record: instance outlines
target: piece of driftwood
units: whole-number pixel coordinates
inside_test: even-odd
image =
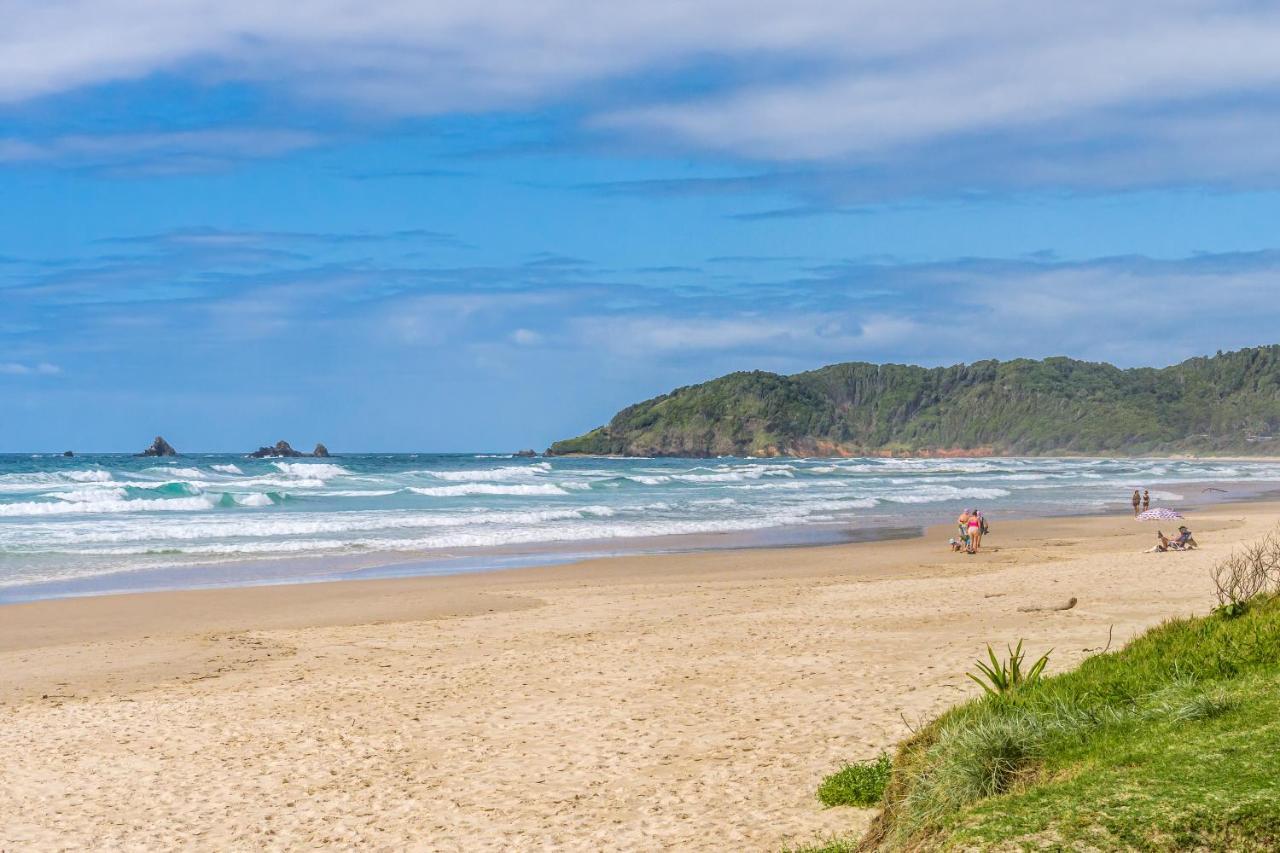
[[[1077,598],[1073,596],[1066,601],[1055,605],[1039,606],[1025,606],[1016,608],[1020,612],[1060,611],[1073,609],[1077,603]]]

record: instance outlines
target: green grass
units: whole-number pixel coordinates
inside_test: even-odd
[[[796,848],[784,848],[783,853],[857,853],[859,848],[857,842],[837,839],[832,839],[827,842]]]
[[[1164,851],[1191,849],[1280,850],[1280,598],[1255,599],[1244,615],[1170,621],[1142,636],[1120,651],[1087,659],[1076,669],[1004,695],[988,695],[953,708],[903,744],[895,756],[881,814],[856,849],[1114,849]],[[819,848],[827,853],[856,848],[850,840]]]
[[[883,753],[875,761],[863,762],[848,765],[836,773],[826,778],[818,789],[817,796],[825,807],[844,806],[870,807],[880,804],[891,773],[892,759],[888,753]]]
[[[949,817],[948,845],[962,848],[1011,841],[1022,847],[1041,837],[1065,846],[1077,841],[1105,849],[1182,850],[1198,848],[1280,850],[1280,678],[1254,675],[1237,679],[1220,697],[1230,700],[1218,708],[1194,698],[1167,716],[1138,717],[1096,733],[1085,743],[1047,756],[1041,771],[1046,779],[1023,790],[974,804]],[[1179,715],[1180,710],[1202,711],[1209,708],[1207,716]]]

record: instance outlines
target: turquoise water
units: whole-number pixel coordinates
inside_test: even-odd
[[[710,533],[725,545],[768,533],[770,543],[827,541],[943,520],[972,505],[996,518],[1088,512],[1126,504],[1133,487],[1149,487],[1156,505],[1181,506],[1214,497],[1239,497],[1280,485],[1280,464],[1265,462],[1052,459],[845,460],[523,458],[486,454],[360,454],[324,460],[251,460],[238,455],[194,454],[164,461],[119,455],[0,455],[0,598],[15,598],[25,589],[141,573],[172,570],[159,585],[183,586],[280,580],[295,576],[300,557],[313,567],[319,558],[365,567],[417,558],[466,559],[469,567],[539,561],[601,549],[616,552],[704,546]],[[1204,491],[1207,484],[1227,489],[1226,493]]]

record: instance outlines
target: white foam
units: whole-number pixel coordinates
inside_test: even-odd
[[[345,476],[351,473],[338,464],[309,462],[283,462],[277,461],[272,463],[279,471],[289,477],[316,479],[325,479]]]
[[[63,501],[75,503],[80,503],[105,500],[124,500],[127,496],[125,489],[117,486],[73,489],[69,491],[54,492],[52,496]]]
[[[692,483],[737,482],[748,480],[756,480],[765,477],[794,477],[794,465],[777,465],[752,464],[748,465],[722,465],[713,467],[697,466],[684,473],[677,473],[669,475],[678,481]]]
[[[175,483],[182,485],[190,492],[199,492],[206,483],[198,482],[178,481],[172,480],[153,481],[155,480],[143,481],[130,480],[126,481],[118,481],[119,485],[133,488],[149,490],[158,490]]]
[[[65,472],[61,472],[61,476],[73,482],[80,482],[84,483],[93,482],[107,482],[113,480],[111,472],[101,470],[93,469],[91,470],[76,470]]]
[[[270,491],[286,489],[291,490],[318,489],[327,486],[326,481],[321,479],[293,479],[285,477],[271,477],[253,477],[236,480],[231,484],[224,480],[216,481],[192,481],[188,484],[201,488],[225,488],[233,484],[237,488],[256,488]]]
[[[23,492],[32,491],[35,486],[37,491],[42,487],[53,487],[65,485],[69,483],[93,483],[112,482],[112,472],[100,470],[91,469],[60,472],[45,472],[15,473],[0,475],[0,492]]]
[[[199,516],[195,518],[170,519],[148,518],[145,524],[123,519],[97,519],[74,526],[70,523],[50,525],[39,533],[40,544],[47,547],[76,546],[97,543],[147,543],[148,548],[164,547],[169,544],[210,540],[232,541],[314,536],[340,536],[346,534],[366,534],[409,530],[423,536],[431,530],[461,528],[492,528],[503,530],[519,527],[539,527],[548,523],[610,518],[618,513],[613,508],[596,505],[581,508],[525,511],[453,513],[405,512],[352,512],[336,515],[292,513],[285,515],[265,514],[248,517],[236,514]]]
[[[752,476],[747,474],[736,472],[727,472],[723,473],[701,474],[682,474],[672,475],[675,480],[691,483],[738,482],[748,479],[758,479],[759,475]]]
[[[428,471],[416,473],[427,473],[438,479],[453,482],[486,482],[529,478],[552,471],[551,463],[541,462],[524,466],[508,466],[485,469],[458,471]]]
[[[624,478],[644,485],[660,485],[671,481],[672,477],[668,475],[628,475]]]
[[[154,472],[162,475],[171,481],[175,479],[193,479],[200,478],[203,474],[196,468],[159,467],[145,469],[149,472]]]
[[[879,499],[875,498],[856,498],[858,499],[840,500],[807,504],[805,505],[812,509],[867,509],[874,508],[879,505]]]
[[[107,554],[120,556],[156,554],[159,549],[194,556],[224,556],[264,554],[288,554],[327,551],[369,550],[382,551],[424,550],[461,547],[485,547],[538,542],[563,542],[640,537],[646,538],[677,534],[725,532],[768,528],[799,521],[800,515],[776,515],[751,518],[698,521],[674,520],[632,520],[613,523],[585,522],[570,523],[459,529],[422,536],[303,539],[270,538],[265,540],[190,544],[161,549],[155,546],[111,548],[86,552],[94,555]]]
[[[924,504],[962,499],[991,500],[1010,495],[1008,490],[996,488],[960,488],[942,485],[921,488],[913,492],[883,496],[883,500],[894,503],[905,504]]]
[[[950,517],[952,508],[977,506],[997,512],[1015,504],[1031,513],[1095,506],[1130,494],[1134,485],[1151,487],[1153,498],[1167,505],[1184,498],[1170,491],[1177,483],[1280,479],[1280,466],[1264,463],[1222,463],[1127,460],[932,460],[692,461],[662,460],[646,466],[607,459],[588,467],[557,462],[434,460],[366,469],[344,459],[351,469],[320,460],[284,460],[242,469],[214,455],[192,469],[150,460],[124,461],[88,470],[58,471],[59,461],[43,471],[0,475],[0,586],[43,573],[95,573],[192,562],[215,562],[325,551],[447,548],[740,530],[853,519],[865,525]],[[156,490],[176,481],[208,494],[164,499]],[[267,491],[299,497],[286,512]],[[628,480],[639,487],[617,489]]]
[[[161,499],[146,499],[126,500],[110,497],[105,499],[55,503],[33,502],[23,502],[0,505],[0,516],[23,516],[166,511],[170,512],[207,510],[213,508],[214,502],[204,497]]]
[[[568,495],[567,491],[554,484],[530,484],[508,485],[481,483],[465,483],[451,486],[427,487],[409,487],[409,491],[425,496],[446,497],[473,496],[478,495],[541,496]]]

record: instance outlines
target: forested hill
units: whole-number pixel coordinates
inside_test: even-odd
[[[1268,346],[1194,359],[1170,367],[1129,369],[1065,358],[993,360],[941,368],[850,362],[789,376],[763,372],[741,372],[677,390],[621,410],[607,425],[553,445],[547,453],[656,456],[779,455],[985,455],[1213,453],[1280,456],[1280,346]]]

